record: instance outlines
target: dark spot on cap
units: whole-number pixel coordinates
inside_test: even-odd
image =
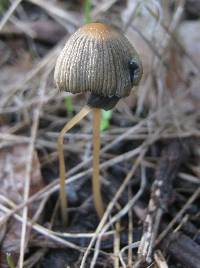
[[[139,68],[140,68],[138,64],[135,60],[133,60],[133,59],[129,61],[129,65],[130,75],[131,82],[133,85],[134,80],[136,77],[137,75],[138,77]]]

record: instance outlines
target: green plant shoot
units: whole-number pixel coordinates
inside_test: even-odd
[[[109,128],[110,122],[110,120],[112,116],[112,112],[111,110],[107,111],[104,111],[103,109],[101,116],[100,130],[103,131]]]
[[[73,106],[72,97],[70,96],[66,96],[64,99],[66,110],[68,115],[71,116],[72,116],[74,110]]]
[[[85,0],[84,3],[84,17],[85,23],[90,23],[91,21],[91,9],[92,5],[91,0]]]
[[[15,268],[16,266],[12,257],[10,253],[6,253],[6,257],[7,263],[10,268]]]

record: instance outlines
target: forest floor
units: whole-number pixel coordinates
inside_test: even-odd
[[[199,74],[200,70],[200,1],[189,0],[151,1],[139,0],[134,1],[100,0],[88,1],[40,0],[14,1],[0,0],[0,209],[0,267],[56,268],[73,267],[113,267],[200,268],[200,90]],[[59,195],[59,168],[57,146],[57,139],[62,128],[86,103],[86,96],[82,94],[73,95],[67,92],[58,92],[53,79],[55,62],[67,39],[77,28],[91,21],[102,21],[113,25],[121,30],[135,47],[142,61],[143,67],[143,77],[139,86],[133,90],[129,97],[122,99],[112,111],[102,112],[101,123],[101,138],[100,167],[102,192],[105,209],[103,219],[99,219],[94,208],[91,183],[92,167],[92,114],[88,115],[75,127],[65,135],[64,149],[66,169],[66,189],[68,197],[68,224],[64,225],[61,221]]]

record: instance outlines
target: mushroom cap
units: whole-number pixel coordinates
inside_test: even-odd
[[[100,23],[91,23],[85,25],[77,30],[68,40],[57,60],[55,70],[54,77],[56,85],[59,90],[64,90],[72,93],[91,92],[98,95],[109,97],[116,96],[121,98],[122,97],[128,96],[133,86],[138,84],[142,75],[142,66],[138,54],[125,36],[114,28],[108,25]],[[135,61],[138,65],[138,69],[134,78],[131,76],[129,63]]]

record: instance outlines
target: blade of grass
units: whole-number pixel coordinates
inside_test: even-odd
[[[72,116],[74,111],[73,103],[72,98],[71,96],[66,96],[64,99],[65,106],[67,113],[67,115]]]
[[[109,128],[110,122],[110,120],[112,116],[112,112],[111,110],[107,111],[105,111],[103,110],[101,114],[101,117],[100,130],[103,131]]]
[[[92,8],[91,0],[85,0],[84,3],[84,19],[85,23],[90,23],[91,21],[91,6]]]
[[[6,257],[7,263],[10,268],[15,268],[16,266],[12,257],[11,253],[6,253]]]

